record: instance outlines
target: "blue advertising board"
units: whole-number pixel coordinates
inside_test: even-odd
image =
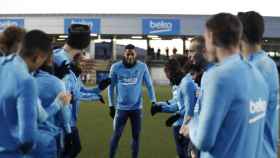
[[[143,34],[148,35],[179,35],[180,33],[180,20],[178,19],[143,19],[142,22],[142,28]]]
[[[24,28],[24,19],[0,19],[0,32],[2,32],[6,27],[11,26],[15,26],[19,27]]]
[[[85,24],[90,26],[91,32],[92,33],[99,34],[100,32],[100,19],[86,18],[67,18],[65,19],[64,20],[64,33],[66,34],[68,33],[68,29],[71,24]]]

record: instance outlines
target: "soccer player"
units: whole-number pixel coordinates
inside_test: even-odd
[[[71,65],[75,56],[83,51],[83,49],[87,48],[90,42],[90,29],[88,25],[78,24],[72,24],[69,28],[69,32],[67,41],[62,49],[58,49],[54,50],[53,59],[54,64],[55,68],[55,75],[61,79],[65,82],[66,90],[71,92],[72,96],[71,105],[70,104],[71,112],[71,134],[65,135],[65,147],[64,156],[67,157],[73,158],[77,157],[81,150],[81,144],[80,140],[79,131],[77,127],[77,122],[80,104],[80,101],[84,98],[88,101],[95,101],[101,99],[99,94],[110,84],[110,79],[106,80],[96,88],[85,88],[81,83],[79,76],[75,76],[79,73],[75,72],[76,69],[71,69]]]
[[[1,85],[0,94],[0,117],[2,121],[0,125],[0,158],[21,158],[30,154],[36,145],[38,132],[37,119],[37,110],[38,96],[37,87],[34,79],[30,73],[34,71],[40,67],[51,53],[51,42],[44,32],[37,30],[32,30],[25,35],[23,40],[22,49],[18,55],[13,54],[0,59],[0,81]]]
[[[132,131],[132,157],[137,158],[139,150],[139,140],[141,127],[142,107],[142,83],[144,82],[146,86],[148,91],[148,95],[153,105],[156,101],[156,99],[152,82],[150,74],[146,64],[140,61],[136,60],[136,54],[134,45],[129,44],[125,47],[125,51],[123,56],[123,60],[113,64],[110,71],[111,84],[108,91],[109,99],[110,115],[114,120],[113,135],[111,140],[110,149],[110,158],[112,158],[115,156],[119,141],[121,137],[124,128],[128,119],[130,119],[131,123]]]
[[[42,139],[42,143],[36,148],[38,148],[34,154],[35,157],[48,157],[52,158],[61,155],[62,149],[62,144],[60,144],[60,140],[63,133],[71,134],[70,118],[71,114],[68,105],[70,104],[71,94],[66,92],[65,86],[63,82],[59,79],[53,75],[52,56],[50,56],[47,60],[39,69],[34,75],[38,86],[38,91],[40,100],[42,105],[42,109],[40,110],[42,117],[39,122],[39,127],[40,131],[47,134],[44,134],[53,139],[49,142],[51,143],[47,143],[45,135],[45,139]]]
[[[207,61],[207,57],[205,45],[205,40],[203,36],[198,36],[191,39],[190,47],[188,56],[191,61],[192,65],[191,72],[193,79],[195,82],[197,86],[196,95],[197,98],[194,110],[193,118],[198,116],[200,108],[201,92],[203,88],[203,84],[202,81],[205,81],[205,77],[206,73],[213,64],[212,64]],[[200,156],[199,152],[194,145],[190,142],[189,145],[188,150],[188,154],[193,158],[199,158]]]
[[[37,121],[39,128],[39,132],[37,136],[37,142],[36,147],[31,154],[34,158],[40,156],[45,158],[50,157],[52,158],[57,156],[55,137],[59,131],[55,127],[55,126],[46,121],[50,120],[58,111],[62,105],[63,107],[64,97],[68,95],[64,93],[60,93],[54,101],[53,103],[45,102],[45,98],[41,98],[41,94],[46,94],[50,97],[49,93],[45,93],[45,88],[39,88],[45,85],[47,88],[57,84],[54,84],[45,79],[38,81],[37,79],[39,71],[36,71],[36,77],[37,85],[39,89],[39,99],[43,99],[38,101],[37,109],[38,115],[38,121]],[[14,26],[9,26],[11,27],[6,28],[0,39],[1,42],[0,47],[7,53],[4,53],[6,56],[12,54],[17,54],[20,50],[22,43],[23,38],[25,34],[25,30]],[[42,70],[43,69],[46,71],[51,70],[44,64],[38,69]],[[43,105],[50,104],[50,106],[43,108],[42,103],[43,101]],[[50,55],[45,63],[49,63],[48,60],[51,56]],[[40,81],[44,81],[41,85]]]
[[[238,16],[241,21],[243,25],[243,32],[241,45],[243,56],[256,65],[264,77],[269,88],[269,99],[268,106],[266,114],[265,132],[264,137],[265,142],[264,147],[264,154],[258,156],[268,158],[277,158],[277,151],[278,147],[277,143],[278,139],[278,107],[279,85],[279,78],[277,68],[275,62],[270,58],[268,56],[261,46],[264,30],[264,20],[262,16],[258,13],[253,11],[249,11],[251,12],[239,13]]]
[[[21,43],[25,34],[26,33],[24,29],[19,27],[13,26],[8,26],[2,33],[1,31],[0,38],[0,56],[6,56],[15,53],[19,53],[20,47],[21,47]]]
[[[191,67],[190,61],[184,56],[178,56],[175,58],[171,58],[165,66],[165,73],[170,82],[172,86],[173,98],[166,102],[157,102],[155,106],[152,106],[151,112],[154,116],[157,112],[176,113],[167,119],[166,124],[169,127],[173,125],[173,133],[176,146],[177,153],[179,158],[187,158],[188,156],[187,150],[190,140],[180,135],[179,131],[183,123],[185,114],[185,106],[187,106],[189,111],[194,111],[194,108],[196,96],[195,97],[196,90],[196,86],[193,80],[192,81],[192,76],[188,72],[190,71]],[[180,59],[184,62],[181,64]]]
[[[236,16],[226,13],[221,13],[213,16],[206,22],[206,27],[205,36],[207,52],[217,57],[218,63],[211,68],[207,74],[207,80],[203,92],[201,100],[201,110],[199,115],[197,124],[193,123],[194,119],[190,120],[189,127],[185,125],[181,132],[185,135],[189,134],[190,138],[193,143],[201,152],[200,158],[231,158],[242,157],[255,158],[261,149],[263,138],[264,119],[268,97],[268,88],[262,76],[255,66],[241,59],[239,52],[239,46],[242,30],[242,25]]]

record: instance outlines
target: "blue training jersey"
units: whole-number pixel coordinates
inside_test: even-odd
[[[156,102],[156,98],[155,95],[152,81],[148,68],[144,62],[138,61],[137,62],[135,66],[131,68],[127,68],[123,65],[122,61],[118,61],[120,62],[114,63],[111,67],[111,68],[109,76],[111,79],[111,84],[109,87],[108,92],[109,106],[116,106],[117,109],[124,110],[132,110],[141,109],[143,101],[142,100],[142,84],[144,83],[147,88],[148,94],[149,97],[152,102]]]
[[[269,90],[269,99],[267,111],[266,116],[266,120],[264,134],[265,141],[264,142],[264,152],[262,156],[261,157],[271,158],[275,158],[277,157],[278,145],[278,128],[279,124],[278,109],[279,86],[279,76],[275,62],[270,58],[268,56],[264,51],[259,51],[261,52],[255,52],[250,54],[248,59],[259,69],[265,80],[268,86]]]
[[[181,126],[183,122],[184,117],[185,107],[182,105],[180,103],[178,97],[179,99],[179,86],[175,85],[173,86],[172,87],[172,99],[171,99],[166,102],[158,102],[156,103],[162,107],[162,112],[167,113],[180,113],[180,117],[181,116],[177,121],[173,123],[173,126]],[[182,114],[184,115],[181,115]]]
[[[96,88],[85,88],[81,81],[79,77],[75,77],[77,76],[70,69],[70,73],[66,75],[63,79],[65,86],[67,91],[71,92],[72,96],[72,99],[70,107],[71,115],[71,127],[76,127],[77,122],[78,118],[78,115],[80,107],[80,101],[96,101],[100,99],[99,95],[101,91],[98,87]],[[54,64],[58,65],[59,66],[66,60],[66,64],[70,64],[72,60],[72,59],[68,53],[63,49],[58,49],[54,50],[53,60]]]
[[[0,58],[0,86],[1,84],[0,93],[0,121],[1,119],[0,128],[0,150],[16,151],[21,144],[29,144],[30,148],[36,143],[37,123],[37,108],[38,96],[36,83],[32,75],[28,71],[27,65],[25,63],[22,58],[16,55],[11,55],[6,57]]]
[[[39,97],[42,103],[42,105],[44,109],[48,114],[48,121],[64,130],[65,132],[70,133],[71,133],[71,128],[70,124],[71,116],[70,108],[67,106],[63,106],[62,104],[57,97],[60,92],[64,92],[66,91],[64,83],[61,80],[45,71],[39,70],[35,75],[38,87]]]
[[[196,94],[197,87],[190,74],[187,74],[182,80],[179,87],[180,87],[179,99],[181,104],[184,105],[185,111],[184,115],[186,119],[187,115],[189,117],[193,117],[194,115],[194,110],[196,102],[197,99]],[[186,120],[187,119],[183,120],[186,121]]]
[[[261,153],[262,149],[264,123],[264,119],[268,97],[268,88],[262,76],[256,67],[242,60],[238,53],[227,58],[214,66],[207,72],[207,76],[202,94],[201,109],[198,119],[198,123],[194,124],[192,120],[190,123],[190,138],[193,143],[201,152],[201,158],[235,158],[240,157],[255,158],[257,154]]]

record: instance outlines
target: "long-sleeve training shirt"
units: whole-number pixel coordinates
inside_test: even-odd
[[[0,128],[0,146],[1,150],[16,151],[21,144],[29,144],[31,148],[36,143],[37,123],[37,107],[38,95],[36,83],[33,77],[29,72],[26,64],[20,56],[14,55],[4,57],[0,58],[0,121],[1,119]]]
[[[65,92],[66,90],[64,83],[61,80],[45,71],[39,70],[35,75],[38,87],[39,97],[42,105],[45,111],[47,112],[48,116],[48,121],[49,121],[53,124],[63,129],[66,133],[71,133],[70,123],[71,117],[71,112],[69,107],[67,106],[64,107],[58,99],[57,97],[60,92]]]
[[[82,84],[80,78],[76,76],[70,69],[70,73],[66,75],[63,79],[67,91],[71,92],[72,96],[72,99],[70,107],[71,115],[71,127],[76,127],[78,116],[80,105],[80,101],[84,100],[85,101],[96,101],[100,99],[99,94],[101,91],[98,87],[96,88],[85,88]],[[66,60],[66,64],[70,64],[72,59],[71,58],[67,52],[63,49],[56,49],[55,51],[54,49],[53,61],[57,66],[61,66],[61,64]]]
[[[173,86],[172,87],[172,99],[168,100],[168,102],[158,102],[156,103],[162,107],[162,112],[167,113],[178,113],[180,114],[180,118],[175,122],[174,122],[172,126],[181,126],[183,122],[185,110],[185,107],[182,105],[180,103],[178,97],[179,99],[179,86],[175,85]]]
[[[122,61],[119,61],[111,66],[111,68],[109,76],[111,79],[111,84],[109,87],[108,92],[109,106],[116,106],[117,109],[124,110],[132,110],[141,109],[143,104],[142,97],[142,84],[144,83],[147,88],[148,94],[149,97],[152,102],[156,102],[156,99],[153,86],[152,80],[148,69],[145,63],[139,61],[138,60],[135,66],[131,68],[127,68],[123,65]]]
[[[254,52],[250,54],[248,59],[254,64],[255,64],[263,76],[268,86],[269,90],[269,99],[266,117],[264,140],[264,153],[260,157],[272,158],[276,158],[277,157],[278,145],[278,133],[279,119],[278,115],[279,87],[279,76],[275,62],[270,58],[267,55],[264,51],[259,51],[261,52]]]
[[[190,138],[193,143],[201,152],[201,158],[235,158],[240,157],[255,158],[257,154],[261,152],[263,139],[264,119],[268,97],[268,88],[262,76],[255,66],[246,62],[241,59],[239,54],[235,54],[225,59],[211,68],[207,73],[203,93],[203,97],[201,101],[201,111],[200,111],[197,124],[192,124],[192,120],[190,123]]]

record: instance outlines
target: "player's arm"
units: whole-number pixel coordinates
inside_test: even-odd
[[[49,117],[49,115],[43,107],[42,108],[41,102],[38,98],[37,108],[38,114],[38,122],[41,123],[45,122]]]
[[[58,113],[59,118],[61,118],[63,126],[63,130],[68,134],[72,132],[71,129],[71,113],[70,104],[66,106],[62,106],[62,107]],[[61,81],[59,84],[58,89],[59,92],[66,92],[67,90],[65,82]]]
[[[63,125],[63,127],[62,127],[64,131],[68,134],[72,132],[71,129],[71,111],[70,106],[65,106],[58,112],[59,118],[61,118]]]
[[[111,84],[109,85],[108,92],[108,101],[110,110],[109,114],[111,118],[114,118],[115,116],[115,108],[117,107],[115,107],[117,103],[116,104],[116,99],[117,95],[116,97],[117,94],[115,93],[116,89],[117,79],[116,69],[114,65],[113,65],[110,70],[109,77],[110,79],[111,77]]]
[[[100,94],[90,93],[80,92],[80,100],[83,101],[99,101],[102,97]]]
[[[61,100],[57,97],[51,105],[46,108],[45,109],[46,112],[48,113],[49,117],[53,116],[59,112],[64,105]]]
[[[100,88],[94,88],[97,90],[91,89],[86,89],[83,85],[83,84],[79,78],[79,82],[81,89],[80,87],[79,98],[82,101],[102,101],[100,102],[105,103],[102,96],[98,93],[102,92],[98,89]]]
[[[179,108],[178,107],[179,94],[178,96],[179,88],[179,87],[174,88],[173,86],[172,91],[173,91],[172,94],[173,94],[172,99],[169,100],[165,102],[158,102],[156,103],[162,106],[162,112],[169,113],[173,113],[178,112]]]
[[[22,152],[26,153],[30,152],[35,144],[35,136],[37,132],[37,114],[38,94],[37,89],[35,81],[32,77],[30,77],[21,82],[20,84],[17,103],[17,108],[19,131],[19,139],[20,143],[19,150]]]
[[[85,86],[80,80],[81,84],[81,92],[88,93],[92,93],[99,94],[111,84],[111,80],[112,79],[108,78],[106,79],[105,79],[101,81],[100,82],[97,87],[90,88]]]
[[[154,89],[152,80],[148,69],[146,65],[145,64],[144,77],[144,82],[147,89],[149,98],[150,98],[151,102],[155,103],[156,102],[156,98]]]
[[[268,106],[268,110],[273,111],[275,117],[274,121],[276,121],[272,123],[273,129],[273,147],[274,151],[277,151],[278,147],[277,148],[278,144],[279,132],[278,134],[279,126],[279,111],[278,113],[279,107],[279,74],[275,64],[273,71],[275,75],[271,79],[270,81],[274,83],[271,84],[274,85],[270,91]]]
[[[109,78],[111,78],[111,83],[108,88],[108,97],[109,107],[116,106],[116,92],[115,94],[116,89],[117,77],[116,70],[114,66],[114,64],[111,68],[109,75]]]
[[[182,90],[181,92],[183,97],[183,102],[185,107],[185,111],[182,111],[181,114],[184,115],[184,124],[187,124],[193,116],[194,114],[194,109],[196,101],[196,92],[195,85],[190,82],[186,82],[186,84],[184,84],[181,86],[180,86]]]
[[[83,93],[93,93],[97,94],[102,93],[100,92],[103,90],[99,89],[99,87],[95,87],[91,88],[85,86],[81,81],[82,80],[79,80],[81,87],[80,92]]]
[[[191,140],[196,147],[200,150],[205,151],[209,151],[214,145],[216,141],[219,130],[220,129],[227,112],[228,112],[234,93],[233,92],[233,88],[228,86],[231,86],[225,82],[227,81],[227,80],[217,76],[213,76],[216,74],[210,76],[211,83],[210,81],[205,87],[205,93],[204,97],[202,101],[201,112],[199,116],[197,129],[193,129],[196,130],[196,134],[190,137]],[[218,109],[217,111],[217,107],[219,107]]]

